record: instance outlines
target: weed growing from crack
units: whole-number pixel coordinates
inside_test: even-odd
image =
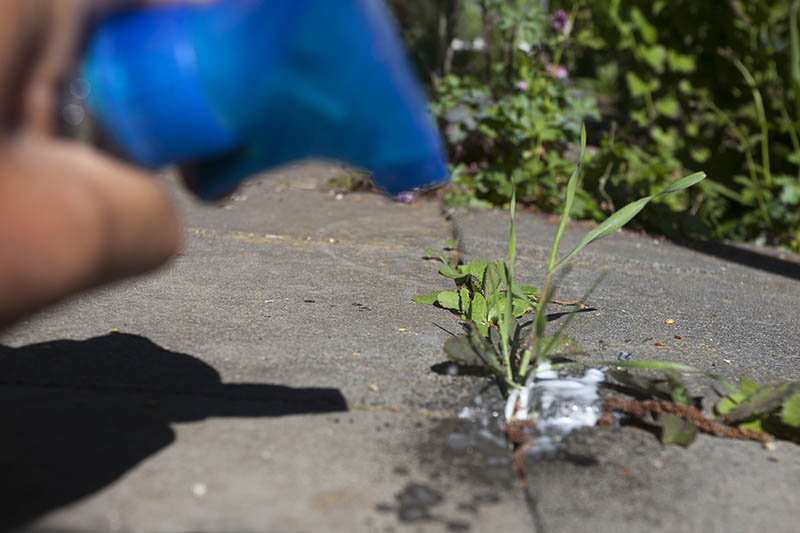
[[[552,369],[586,365],[582,363],[553,363],[554,356],[568,357],[583,351],[577,343],[562,334],[579,308],[572,309],[556,334],[546,335],[547,307],[553,300],[556,288],[554,277],[583,248],[615,232],[627,224],[653,199],[691,187],[704,179],[706,174],[700,172],[684,177],[657,193],[630,203],[585,234],[579,243],[559,259],[559,249],[581,176],[586,145],[586,130],[582,128],[580,160],[567,185],[565,204],[553,244],[542,290],[517,283],[514,276],[517,237],[515,223],[516,194],[513,190],[509,209],[510,221],[507,258],[493,261],[474,259],[468,263],[461,263],[457,257],[449,261],[432,249],[425,250],[426,258],[441,262],[439,274],[455,281],[456,290],[443,290],[416,297],[414,301],[438,306],[458,314],[469,329],[469,333],[447,339],[444,349],[450,359],[460,365],[485,368],[496,377],[507,399],[508,423],[514,423],[515,404],[523,387],[534,379],[540,364]],[[679,372],[700,372],[695,368],[674,363],[652,361],[602,362],[597,366],[622,367],[660,371],[664,378],[646,378],[619,370],[610,372],[611,378],[651,398],[642,403],[635,400],[606,402],[605,409],[623,411],[644,423],[660,428],[662,442],[687,445],[693,440],[698,429],[716,435],[770,441],[771,437],[766,432],[800,440],[800,383],[764,387],[744,380],[739,388],[715,375],[706,374],[727,388],[728,394],[717,404],[716,411],[722,418],[718,421],[709,420],[690,404],[690,398]],[[531,310],[535,312],[528,332],[524,332],[519,319]],[[591,290],[580,302],[572,302],[582,307]],[[455,243],[448,241],[446,249],[455,249]]]

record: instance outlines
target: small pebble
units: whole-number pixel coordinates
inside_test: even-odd
[[[207,493],[207,486],[203,483],[197,483],[192,484],[191,490],[194,496],[199,498],[205,496]]]
[[[621,351],[618,356],[618,360],[625,361],[630,360],[631,358],[631,352]]]
[[[379,390],[379,389],[378,385],[373,383],[368,385],[368,389],[374,392],[378,392]]]

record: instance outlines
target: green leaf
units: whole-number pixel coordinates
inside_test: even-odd
[[[676,444],[686,446],[692,443],[696,436],[697,430],[696,426],[690,421],[673,414],[664,414],[659,417],[658,422],[662,429],[661,439],[663,444]]]
[[[459,296],[457,292],[451,291],[441,291],[437,296],[437,301],[442,307],[456,311],[460,311],[459,300]]]
[[[674,97],[668,96],[655,101],[655,107],[659,114],[672,118],[678,118],[680,110],[678,101]]]
[[[737,405],[746,398],[745,394],[741,392],[736,392],[722,398],[717,404],[715,408],[716,412],[721,415],[727,414],[729,412]]]
[[[690,399],[688,391],[680,376],[676,371],[669,369],[665,369],[663,372],[669,385],[671,398],[674,403],[685,406],[690,406]]]
[[[626,72],[626,80],[632,96],[637,97],[642,97],[653,92],[659,87],[659,83],[657,79],[654,79],[646,82],[640,78],[633,72]]]
[[[695,58],[691,55],[681,54],[673,50],[669,50],[667,59],[670,69],[677,72],[686,73],[692,73],[695,69]]]
[[[509,210],[510,216],[510,225],[508,245],[509,267],[509,276],[513,277],[513,269],[515,260],[516,246],[515,214],[516,196],[516,186],[512,179],[512,192]]]
[[[486,322],[487,318],[487,307],[485,299],[481,293],[474,293],[470,308],[470,319],[475,322],[478,323]]]
[[[726,420],[733,422],[738,422],[747,420],[753,417],[769,413],[780,408],[785,401],[792,396],[799,384],[787,383],[773,386],[763,386],[756,392],[749,396],[726,414]]]
[[[524,294],[527,296],[533,296],[539,294],[539,289],[533,286],[527,285],[515,285],[515,287],[519,289]]]
[[[460,291],[460,311],[463,313],[467,313],[469,309],[471,303],[469,290],[465,287],[462,287]]]
[[[454,250],[456,247],[456,241],[452,239],[449,239],[445,241],[445,249],[450,250]]]
[[[740,385],[742,393],[747,396],[753,394],[761,389],[761,385],[753,381],[743,377],[740,381]]]
[[[445,264],[440,267],[439,272],[442,276],[446,277],[451,279],[458,280],[465,278],[468,274],[463,273],[446,264]]]
[[[483,286],[488,262],[484,260],[476,259],[469,264],[469,273],[477,278],[480,285]]]
[[[597,363],[601,365],[616,367],[656,370],[662,371],[666,369],[687,372],[699,372],[696,368],[678,363],[660,361],[642,360],[637,361],[610,361]]]
[[[742,429],[746,429],[763,432],[766,431],[765,426],[765,422],[767,422],[766,417],[767,416],[763,416],[738,424],[738,427]]]
[[[659,196],[685,189],[701,181],[705,178],[705,173],[699,172],[680,179],[658,193],[635,201],[627,205],[610,216],[607,219],[585,235],[583,239],[563,258],[553,267],[548,270],[555,270],[564,264],[573,256],[584,247],[593,242],[612,234],[626,224],[644,208],[650,201]]]
[[[548,272],[554,271],[558,250],[559,244],[565,230],[566,225],[572,209],[577,187],[582,171],[586,145],[586,129],[584,124],[581,130],[580,153],[578,163],[568,182],[564,207],[551,251],[551,256],[548,268]]]
[[[781,412],[781,421],[785,424],[796,428],[800,428],[800,392],[797,392],[784,402]]]
[[[440,253],[435,250],[431,248],[425,248],[425,258],[430,259],[434,259],[439,261],[445,265],[448,264],[446,260]]]
[[[641,45],[637,49],[646,62],[657,72],[660,73],[664,70],[664,65],[667,58],[667,53],[666,48],[662,45],[647,46]]]
[[[412,301],[419,303],[426,304],[431,304],[429,305],[435,304],[438,300],[438,295],[443,291],[433,291],[426,295],[422,295],[412,298]]]

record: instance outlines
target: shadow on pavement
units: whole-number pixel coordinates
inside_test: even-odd
[[[762,253],[739,246],[723,243],[715,243],[711,242],[697,245],[683,245],[692,250],[727,261],[800,281],[800,263],[778,257],[769,253]]]
[[[223,384],[217,370],[193,356],[169,351],[140,336],[116,333],[83,341],[60,340],[16,348],[0,347],[0,499],[4,510],[0,515],[0,531],[22,525],[55,508],[80,499],[108,485],[140,462],[173,442],[176,437],[169,423],[201,420],[208,417],[272,417],[348,410],[346,402],[339,390],[315,388],[301,389],[265,384]]]

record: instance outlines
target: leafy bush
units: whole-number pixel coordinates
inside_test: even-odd
[[[800,35],[798,31],[799,0],[730,0],[721,3],[687,0],[397,0],[392,3],[433,97],[433,111],[441,122],[453,164],[454,185],[447,194],[450,202],[504,205],[510,200],[512,178],[517,184],[518,201],[548,211],[560,211],[563,188],[575,157],[580,122],[591,118],[586,181],[577,194],[573,216],[600,220],[632,199],[648,195],[689,171],[706,170],[710,177],[697,188],[654,201],[641,215],[640,223],[648,229],[674,236],[742,239],[800,249]]]
[[[586,117],[600,118],[593,95],[574,87],[561,60],[571,34],[570,18],[566,13],[548,14],[542,0],[464,0],[429,2],[417,12],[415,2],[394,2],[419,67],[428,71],[434,101],[432,107],[446,138],[453,167],[453,185],[448,194],[449,203],[463,204],[504,205],[510,200],[513,179],[521,202],[552,212],[562,206],[563,189],[573,168],[580,127]],[[576,201],[575,216],[597,218],[603,215],[590,195],[581,190]],[[414,18],[410,13],[434,15],[435,24]],[[438,43],[432,43],[426,29],[439,37]]]

